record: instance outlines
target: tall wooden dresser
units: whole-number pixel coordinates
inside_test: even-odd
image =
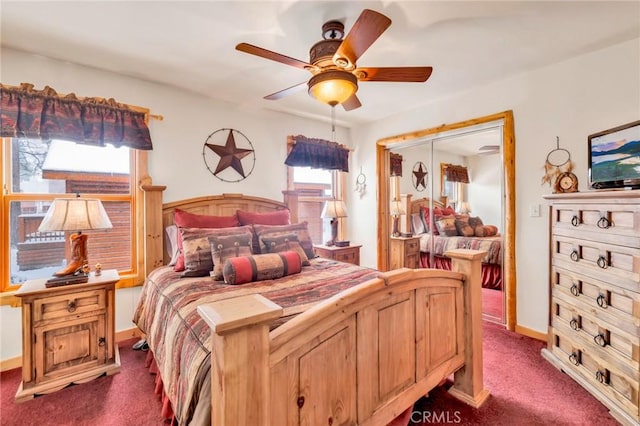
[[[639,425],[640,341],[640,190],[627,191],[598,191],[551,195],[544,197],[550,200],[550,318],[547,348],[542,351],[544,357],[579,383],[605,405],[617,420],[626,425]]]

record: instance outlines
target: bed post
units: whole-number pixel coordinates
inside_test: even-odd
[[[454,374],[454,384],[449,391],[456,398],[476,408],[480,407],[489,396],[489,392],[484,388],[483,377],[482,337],[481,260],[487,253],[483,251],[456,249],[445,252],[445,256],[452,258],[452,271],[463,273],[466,277],[464,285],[464,315],[465,345],[465,362],[463,367]]]
[[[269,324],[282,315],[284,309],[262,296],[254,294],[197,306],[198,312],[212,329],[211,384],[212,403],[211,416],[212,425],[219,426],[242,425],[268,426],[270,421]]]
[[[162,211],[162,194],[167,186],[151,185],[144,184],[140,187],[144,194],[143,203],[144,201],[144,275],[143,279],[154,269],[163,264],[164,249],[163,242],[163,236],[164,232],[163,228]]]

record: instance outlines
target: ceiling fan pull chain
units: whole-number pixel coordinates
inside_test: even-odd
[[[331,132],[332,132],[331,136],[331,140],[334,142],[336,141],[335,132],[335,105],[332,105],[331,108]]]

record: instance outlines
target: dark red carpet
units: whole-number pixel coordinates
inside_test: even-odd
[[[21,380],[21,368],[0,373],[0,424],[4,426],[36,426],[53,425],[60,426],[73,425],[100,426],[159,425],[163,424],[160,414],[161,405],[158,396],[153,393],[155,376],[151,375],[144,364],[146,353],[130,349],[137,339],[120,342],[121,372],[111,376],[107,376],[79,385],[73,385],[55,393],[38,397],[24,403],[14,403],[14,396]]]
[[[589,425],[608,426],[617,424],[605,407],[567,376],[557,370],[541,357],[542,342],[506,331],[502,326],[484,321],[484,336],[485,386],[492,394],[481,409],[473,409],[451,397],[446,391],[446,386],[438,388],[417,403],[412,414],[413,425],[448,425],[539,426]],[[19,368],[0,374],[0,425],[36,426],[53,425],[131,426],[162,425],[159,399],[153,394],[154,378],[144,366],[146,353],[131,350],[135,339],[120,343],[121,373],[112,376],[104,377],[20,404],[14,403],[13,399],[21,378]]]

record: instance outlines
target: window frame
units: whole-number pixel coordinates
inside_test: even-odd
[[[131,205],[131,269],[120,273],[121,279],[117,284],[116,288],[127,288],[141,285],[145,278],[144,257],[144,193],[140,184],[151,180],[148,174],[148,151],[130,148],[130,194],[100,194],[88,193],[83,195],[93,198],[98,198],[104,201],[129,201]],[[2,189],[0,208],[0,267],[0,305],[9,304],[15,306],[19,303],[13,294],[16,290],[20,288],[20,284],[11,284],[10,265],[10,229],[9,219],[10,203],[15,201],[46,200],[52,200],[59,197],[68,197],[70,194],[22,193],[12,193],[11,188],[11,176],[12,172],[11,155],[11,144],[12,138],[0,138],[0,157]],[[136,106],[137,110],[145,112],[148,118],[148,110]]]

